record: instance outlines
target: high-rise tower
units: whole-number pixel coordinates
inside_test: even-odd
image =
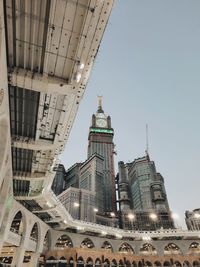
[[[102,108],[102,97],[98,97],[98,108],[97,113],[92,115],[92,122],[91,126],[89,130],[88,156],[89,157],[96,153],[103,157],[104,161],[103,160],[103,165],[104,181],[103,179],[104,187],[104,212],[116,211],[116,203],[115,184],[114,161],[114,145],[113,141],[114,131],[111,125],[111,120],[110,116],[106,116]]]
[[[167,196],[164,183],[164,179],[158,171],[157,173],[154,161],[151,161],[147,151],[145,156],[141,158],[136,159],[132,162],[125,164],[122,162],[119,163],[118,186],[119,186],[119,203],[121,218],[121,228],[132,228],[146,230],[159,229],[160,227],[167,228],[174,228],[174,224],[169,207]],[[128,218],[130,222],[129,214],[133,217],[134,213],[134,219],[132,223],[127,223]]]

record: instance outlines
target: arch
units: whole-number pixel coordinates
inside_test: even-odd
[[[57,248],[68,248],[73,247],[73,244],[71,239],[65,234],[63,235],[61,235],[57,240],[55,246]]]
[[[134,260],[132,263],[132,267],[137,267],[137,264]]]
[[[56,260],[56,258],[52,256],[51,255],[48,259],[47,257],[47,261],[51,261],[52,259],[52,261]]]
[[[86,261],[86,266],[89,267],[93,267],[93,259],[90,257],[88,257]]]
[[[191,265],[188,261],[184,261],[183,263],[183,267],[190,267]]]
[[[189,247],[188,252],[190,254],[200,254],[200,244],[197,242],[192,242]]]
[[[34,224],[30,233],[30,239],[31,239],[36,242],[38,243],[39,237],[39,232],[38,223],[37,222],[35,223]]]
[[[67,262],[66,258],[63,256],[59,259],[59,261],[63,261]]]
[[[69,267],[74,267],[74,261],[73,257],[70,257],[69,262]],[[64,266],[66,267],[66,265]]]
[[[131,267],[131,264],[129,260],[126,260],[125,264],[127,267]]]
[[[86,248],[90,249],[94,248],[94,243],[90,240],[92,239],[86,238],[82,241],[80,248],[81,247],[82,248]]]
[[[19,207],[18,207],[15,209],[16,208],[12,209],[10,216],[9,225],[10,223],[10,227],[11,229],[12,222],[19,211],[22,215],[23,231],[22,236],[26,236],[28,234],[27,232],[28,230],[27,223],[28,225],[27,220],[27,215],[25,211]]]
[[[175,261],[174,264],[174,266],[178,267],[182,267],[182,265],[179,261]]]
[[[77,260],[77,267],[84,267],[84,261],[82,257],[79,257]]]
[[[22,234],[24,231],[24,221],[23,216],[21,211],[17,211],[19,212],[16,212],[14,218],[13,218],[10,226],[10,230],[16,232],[14,233]]]
[[[119,249],[120,254],[121,253],[130,254],[134,254],[134,250],[133,249],[128,243],[124,242],[123,245],[122,243]]]
[[[193,262],[192,266],[195,267],[199,267],[200,266],[200,262],[196,260],[194,261]]]
[[[62,256],[58,261],[58,267],[65,267],[67,263],[67,262],[66,258]],[[54,265],[53,264],[53,266],[54,266]]]
[[[155,267],[161,267],[162,266],[161,262],[157,261],[154,262]]]
[[[150,261],[146,261],[145,264],[145,265],[149,267],[150,266],[152,266],[152,263]]]
[[[103,263],[103,266],[109,267],[110,265],[110,261],[106,258]]]
[[[97,267],[101,266],[101,261],[98,257],[95,261],[95,266]]]
[[[163,267],[170,267],[171,265],[169,261],[165,261],[163,265]]]
[[[116,259],[113,259],[111,263],[111,266],[113,267],[117,267],[117,263]]]
[[[50,230],[47,230],[46,234],[45,235],[43,243],[43,247],[47,250],[49,250],[51,245],[51,234]]]
[[[138,267],[143,267],[143,264],[140,260],[138,263]]]
[[[107,241],[106,241],[102,244],[101,248],[107,250],[111,251],[112,252],[113,252],[113,248],[111,244]]]
[[[55,258],[56,257],[51,256],[48,258],[47,259],[45,263],[45,266],[50,267],[56,266],[54,265],[60,262]]]
[[[123,260],[119,260],[119,265],[117,266],[121,267],[119,266],[124,266],[124,264]]]
[[[147,255],[157,255],[157,251],[156,251],[155,247],[152,246],[154,245],[147,243],[145,243],[145,245],[144,243],[140,249],[140,254]]]
[[[180,248],[174,243],[169,243],[169,244],[165,246],[164,251],[164,255],[179,254],[181,254]]]

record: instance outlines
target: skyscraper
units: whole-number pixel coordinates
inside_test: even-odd
[[[98,210],[100,213],[104,212],[104,185],[103,164],[103,158],[99,155],[95,153],[83,163],[80,169],[80,173],[79,188],[82,189],[90,191],[95,195],[95,199],[94,203],[95,207],[94,208]]]
[[[104,212],[111,212],[116,211],[116,203],[115,184],[114,161],[114,145],[113,141],[114,131],[111,125],[111,120],[110,116],[106,116],[102,108],[102,97],[98,97],[98,108],[97,113],[92,115],[92,122],[91,126],[89,130],[89,134],[88,141],[89,139],[88,148],[88,158],[92,156],[94,153],[98,154],[103,157],[104,161],[103,162],[104,186]]]
[[[119,163],[119,173],[118,177],[119,189],[119,200],[121,216],[122,220],[121,225],[125,229],[126,219],[131,216],[131,212],[134,213],[134,226],[139,229],[147,230],[152,229],[163,227],[164,228],[173,228],[174,226],[169,207],[168,202],[166,191],[165,192],[164,180],[160,173],[157,172],[154,161],[151,161],[148,152],[144,157],[136,159],[133,162],[125,164],[122,162]]]
[[[56,170],[56,172],[51,188],[53,192],[57,195],[61,194],[65,189],[65,175],[66,173],[64,165],[60,164],[59,164]]]
[[[200,230],[200,208],[197,208],[192,211],[188,211],[188,209],[185,213],[185,219],[188,230],[192,230],[192,231],[196,230]]]

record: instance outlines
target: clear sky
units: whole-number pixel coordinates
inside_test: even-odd
[[[84,161],[87,156],[88,131],[91,121],[91,115],[97,111],[97,95],[103,95],[103,108],[106,114],[112,117],[112,125],[115,131],[114,141],[116,145],[117,154],[115,161],[117,168],[117,162],[121,160],[125,162],[132,161],[136,158],[144,156],[145,146],[145,124],[149,124],[149,151],[151,159],[155,161],[157,171],[161,173],[164,177],[170,208],[181,217],[176,224],[184,225],[184,211],[200,208],[200,179],[199,175],[200,163],[200,73],[200,0],[116,0],[108,25],[106,29],[96,61],[83,99],[80,105],[78,113],[61,161],[67,168],[76,162]]]

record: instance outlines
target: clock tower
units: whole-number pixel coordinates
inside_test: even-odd
[[[106,116],[102,108],[102,98],[100,95],[98,98],[98,109],[96,113],[92,115],[92,122],[91,126],[89,130],[88,145],[88,157],[91,157],[95,152],[104,158],[103,166],[103,170],[104,176],[103,180],[104,196],[104,212],[116,212],[116,200],[115,183],[114,160],[114,145],[113,141],[114,131],[111,125],[111,120],[110,116]]]

